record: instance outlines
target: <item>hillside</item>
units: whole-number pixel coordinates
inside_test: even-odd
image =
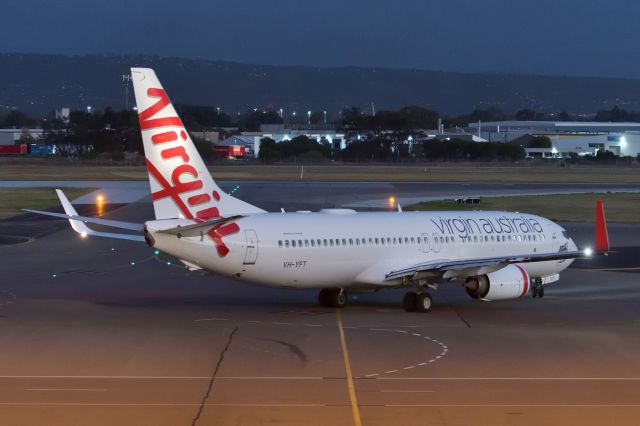
[[[154,67],[176,103],[184,103],[217,106],[232,114],[252,108],[272,106],[286,111],[327,110],[331,118],[344,107],[354,105],[368,110],[373,100],[377,110],[394,109],[413,104],[425,106],[447,114],[465,113],[477,107],[498,106],[508,113],[524,107],[546,112],[561,111],[588,113],[618,105],[630,110],[640,110],[640,80],[627,79],[456,73],[435,71],[348,67],[342,68],[326,68],[254,65],[178,58],[164,58],[156,56],[73,56],[22,54],[0,54],[0,104],[4,108],[17,108],[28,112],[41,114],[63,106],[82,108],[86,106],[120,108],[124,106],[124,90],[120,75],[127,73],[130,66]],[[133,104],[132,92],[129,103]]]

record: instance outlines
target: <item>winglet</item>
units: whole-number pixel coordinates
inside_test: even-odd
[[[607,253],[609,250],[609,243],[607,227],[604,214],[604,210],[602,200],[597,200],[596,211],[596,216],[595,243],[596,253]]]
[[[79,216],[77,212],[63,192],[62,190],[56,188],[56,192],[60,200],[62,205],[65,212],[68,216]],[[85,236],[92,233],[91,229],[82,221],[78,220],[69,219],[70,224],[73,230],[82,235]]]

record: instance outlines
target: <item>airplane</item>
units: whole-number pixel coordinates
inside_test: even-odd
[[[345,307],[348,292],[362,292],[401,288],[410,289],[403,297],[402,306],[407,311],[429,312],[433,304],[430,291],[447,282],[459,282],[471,298],[486,301],[494,301],[521,298],[531,292],[533,298],[543,298],[545,285],[559,280],[559,274],[578,258],[587,258],[609,252],[609,242],[602,201],[596,203],[595,248],[579,249],[562,226],[545,218],[523,213],[495,211],[442,211],[420,212],[363,212],[342,208],[322,209],[316,212],[267,212],[224,192],[216,183],[197,151],[153,69],[132,67],[131,72],[139,116],[155,218],[142,224],[80,216],[62,192],[57,190],[65,213],[25,210],[35,213],[68,219],[73,230],[84,236],[115,238],[147,243],[150,247],[177,258],[191,271],[201,270],[262,286],[319,289],[318,301],[321,306]],[[98,224],[122,230],[118,232],[96,231],[86,224]]]

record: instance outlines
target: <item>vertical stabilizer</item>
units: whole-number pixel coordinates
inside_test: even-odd
[[[132,77],[140,124],[156,219],[182,218],[193,219],[208,219],[240,214],[262,213],[264,211],[225,193],[220,189],[211,176],[178,115],[152,69],[142,68],[131,68]]]

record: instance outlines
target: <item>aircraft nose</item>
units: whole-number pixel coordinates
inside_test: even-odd
[[[571,251],[576,251],[578,250],[577,246],[573,240],[572,238],[569,238],[567,242],[568,244],[568,250]]]

